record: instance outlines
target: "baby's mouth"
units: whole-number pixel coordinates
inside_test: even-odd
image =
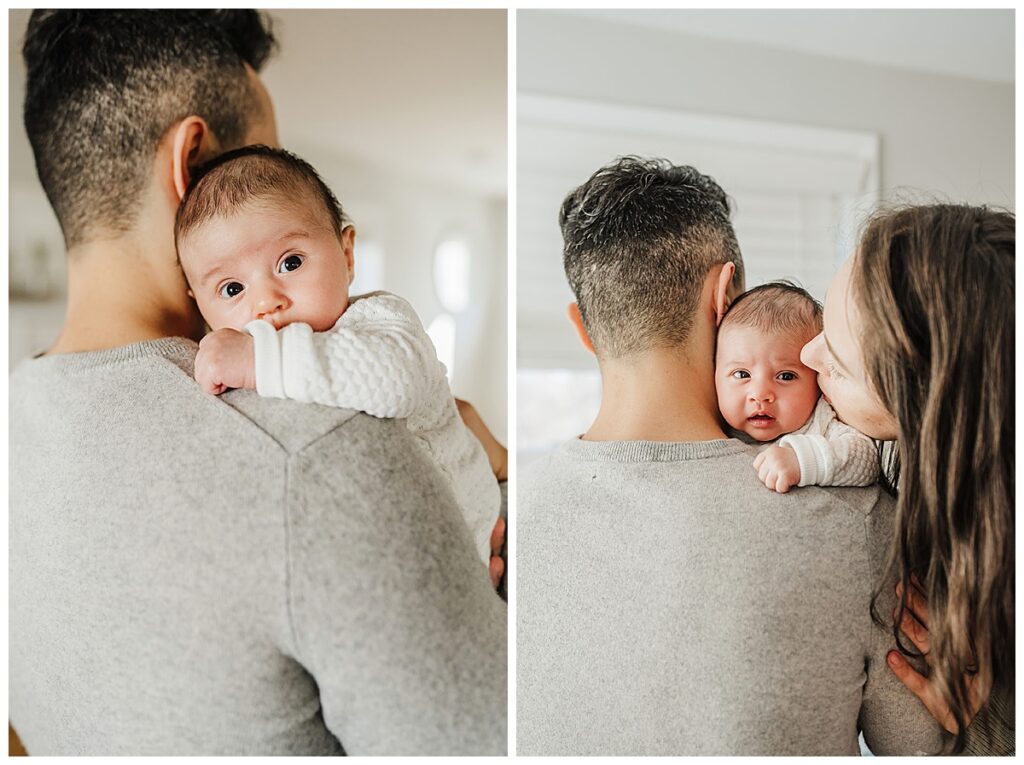
[[[776,418],[769,414],[764,412],[756,413],[747,418],[748,423],[755,427],[767,427],[774,423]]]

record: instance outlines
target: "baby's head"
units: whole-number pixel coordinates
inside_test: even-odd
[[[730,307],[720,325],[717,342],[715,379],[720,411],[728,425],[761,441],[770,441],[800,428],[813,413],[819,394],[816,373],[801,362],[800,353],[803,346],[822,330],[822,307],[808,292],[787,282],[774,282],[756,287],[739,296]]]
[[[180,263],[201,313],[212,329],[240,329],[254,319],[265,319],[278,328],[297,321],[309,324],[315,332],[330,329],[348,306],[348,290],[354,275],[353,264],[354,229],[346,224],[342,207],[311,165],[288,152],[263,146],[249,146],[221,155],[199,169],[191,181],[176,216],[175,239]]]

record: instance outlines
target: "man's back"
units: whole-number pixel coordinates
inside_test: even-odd
[[[734,440],[681,443],[635,442],[589,442],[577,440],[523,472],[518,492],[517,557],[517,751],[521,754],[857,754],[858,719],[869,745],[878,753],[936,751],[940,744],[934,721],[884,666],[885,647],[892,638],[871,623],[868,604],[878,562],[890,537],[891,501],[876,489],[828,490],[809,488],[778,496],[761,485],[752,466],[754,451]]]
[[[12,722],[31,754],[340,753],[502,753],[505,745],[505,621],[503,605],[491,589],[451,495],[401,423],[237,392],[220,399],[203,395],[190,376],[195,344],[165,339],[98,353],[43,358],[23,364],[11,378],[10,702]]]

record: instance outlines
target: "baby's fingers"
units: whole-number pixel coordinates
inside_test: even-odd
[[[195,376],[196,381],[204,392],[215,395],[219,395],[224,392],[225,388],[210,364],[201,362],[196,365]]]

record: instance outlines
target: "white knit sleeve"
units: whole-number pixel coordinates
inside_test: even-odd
[[[869,437],[837,419],[831,407],[821,398],[808,426],[799,433],[786,435],[778,441],[778,445],[792,447],[796,453],[801,473],[799,485],[846,486],[866,486],[875,483],[878,478],[878,452],[875,442]]]
[[[255,377],[257,393],[265,397],[285,398],[282,380],[281,347],[279,335],[273,325],[266,321],[257,319],[246,325],[243,330],[254,338]]]
[[[257,391],[262,395],[275,395],[270,390],[279,378],[282,396],[300,401],[360,410],[377,417],[409,418],[424,403],[434,383],[445,371],[416,313],[405,300],[386,293],[376,293],[355,300],[331,330],[314,333],[308,324],[293,323],[278,331],[279,353],[275,360],[273,344],[256,342]],[[260,379],[265,380],[267,393],[260,389]]]

